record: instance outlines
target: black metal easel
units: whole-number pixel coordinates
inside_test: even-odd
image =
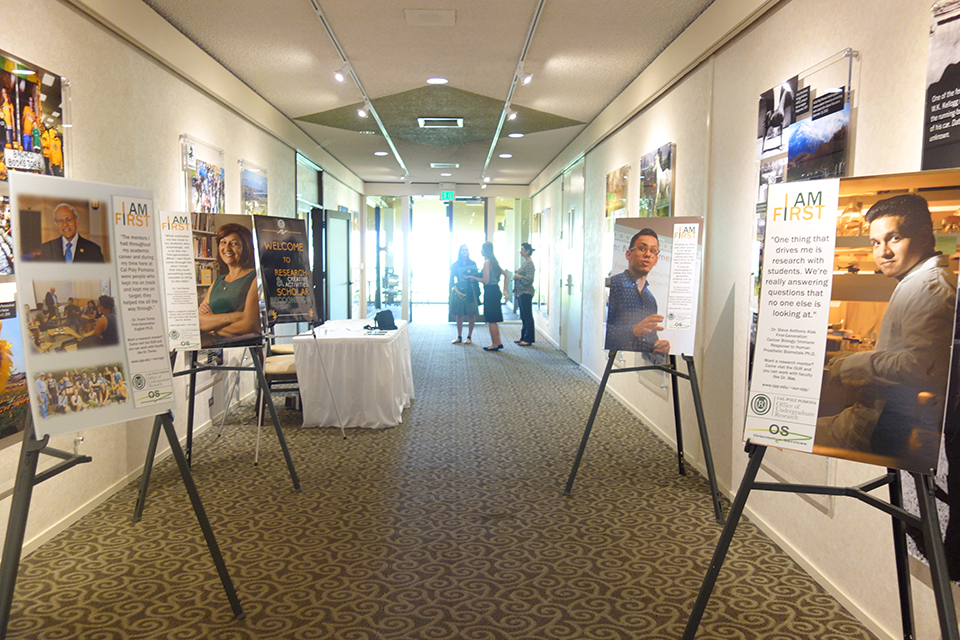
[[[959,640],[956,612],[954,608],[935,499],[932,475],[910,472],[915,479],[920,511],[920,518],[903,509],[899,471],[889,468],[886,474],[856,487],[841,487],[761,482],[755,482],[766,448],[762,445],[748,443],[746,449],[750,457],[739,489],[731,507],[729,515],[683,635],[683,640],[694,639],[750,492],[756,490],[853,497],[892,516],[895,552],[903,635],[905,640],[911,640],[915,637],[906,541],[905,525],[909,524],[922,530],[930,568],[942,637],[947,640]],[[868,493],[885,485],[889,486],[890,502],[886,502]]]
[[[40,440],[36,439],[32,418],[28,414],[11,504],[0,569],[0,638],[5,638],[7,630],[25,534],[29,508],[34,486],[59,474],[79,464],[92,461],[92,457],[64,452],[48,447],[49,435]],[[228,573],[185,457],[176,436],[171,413],[156,416],[154,428],[158,434],[161,428],[165,431],[196,515],[230,604],[236,618],[241,620],[244,615],[235,589]],[[37,474],[40,453],[60,458],[62,462]]]
[[[686,362],[688,372],[684,373],[678,370],[676,356],[671,355],[669,363],[625,368],[613,370],[614,361],[618,351],[614,349],[610,351],[608,359],[590,415],[587,422],[579,448],[565,488],[564,495],[570,495],[581,460],[598,411],[601,399],[611,373],[621,373],[654,370],[661,371],[671,376],[678,456],[679,472],[683,476],[685,472],[680,409],[677,378],[682,378],[690,381],[707,472],[717,523],[724,523],[719,492],[713,462],[693,357],[684,354],[680,357]]]
[[[186,462],[188,466],[192,463],[193,420],[196,392],[196,374],[202,371],[256,371],[259,383],[264,394],[264,400],[269,408],[275,429],[294,488],[297,493],[303,492],[280,425],[279,418],[272,400],[264,373],[259,345],[248,346],[253,363],[253,367],[203,364],[197,362],[197,351],[191,351],[188,369],[173,373],[174,376],[190,375],[188,402],[186,445]],[[146,458],[133,518],[135,522],[140,520],[144,509],[149,482],[158,444],[160,427],[155,423],[148,446]],[[171,369],[175,363],[177,351],[171,353]]]

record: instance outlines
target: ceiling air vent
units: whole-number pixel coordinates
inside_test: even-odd
[[[426,118],[422,117],[418,119],[419,126],[422,128],[463,128],[463,118],[440,117]]]
[[[457,169],[460,167],[459,163],[454,163],[437,162],[429,164],[432,169]]]

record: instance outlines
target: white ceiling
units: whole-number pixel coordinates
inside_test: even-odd
[[[533,73],[533,83],[516,88],[511,105],[521,114],[503,130],[525,132],[523,139],[500,138],[485,173],[494,184],[526,185],[690,24],[713,0],[606,0],[591,2],[566,0],[295,0],[143,0],[155,11],[272,105],[296,123],[317,143],[366,182],[399,182],[405,174],[373,118],[360,119],[354,111],[364,100],[354,82],[338,83],[333,76],[343,63],[319,16],[323,16],[382,121],[414,183],[479,183],[499,119],[538,8],[540,13],[526,52],[524,71]],[[442,146],[410,135],[410,126],[419,117],[460,116],[471,112],[464,125],[471,139]],[[411,26],[409,10],[433,10],[426,18],[454,18],[454,26]],[[451,177],[442,177],[430,162],[459,162]],[[434,90],[425,80],[436,75],[447,78],[453,91]],[[306,115],[325,124],[301,121]],[[386,157],[373,156],[375,151],[392,152]],[[498,158],[507,151],[513,158]]]

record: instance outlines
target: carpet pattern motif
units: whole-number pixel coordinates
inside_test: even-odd
[[[220,436],[215,427],[195,440],[193,473],[247,617],[235,621],[173,460],[165,458],[154,470],[142,522],[130,522],[138,487],[133,483],[21,562],[8,637],[38,639],[151,639],[534,640],[680,638],[719,534],[706,481],[693,471],[678,476],[674,451],[612,397],[605,397],[571,496],[561,495],[598,385],[571,361],[544,342],[526,349],[512,345],[520,328],[503,325],[504,351],[485,354],[486,331],[479,327],[474,346],[450,345],[452,326],[410,326],[417,399],[399,427],[383,430],[348,430],[345,441],[337,429],[299,429],[299,412],[279,411],[304,492],[294,493],[273,429],[263,431],[259,465],[253,466],[255,418],[250,402],[233,409]],[[874,637],[752,524],[741,523],[697,638],[844,639]]]

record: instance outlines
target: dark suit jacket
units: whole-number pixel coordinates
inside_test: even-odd
[[[76,234],[76,245],[73,252],[74,258],[73,262],[104,262],[104,258],[100,246],[93,242]],[[42,244],[40,260],[44,261],[63,262],[64,260],[62,237],[58,237]]]
[[[54,299],[54,295],[48,291],[46,294],[44,303],[46,312],[48,316],[54,315],[58,315],[58,311],[57,306]]]

